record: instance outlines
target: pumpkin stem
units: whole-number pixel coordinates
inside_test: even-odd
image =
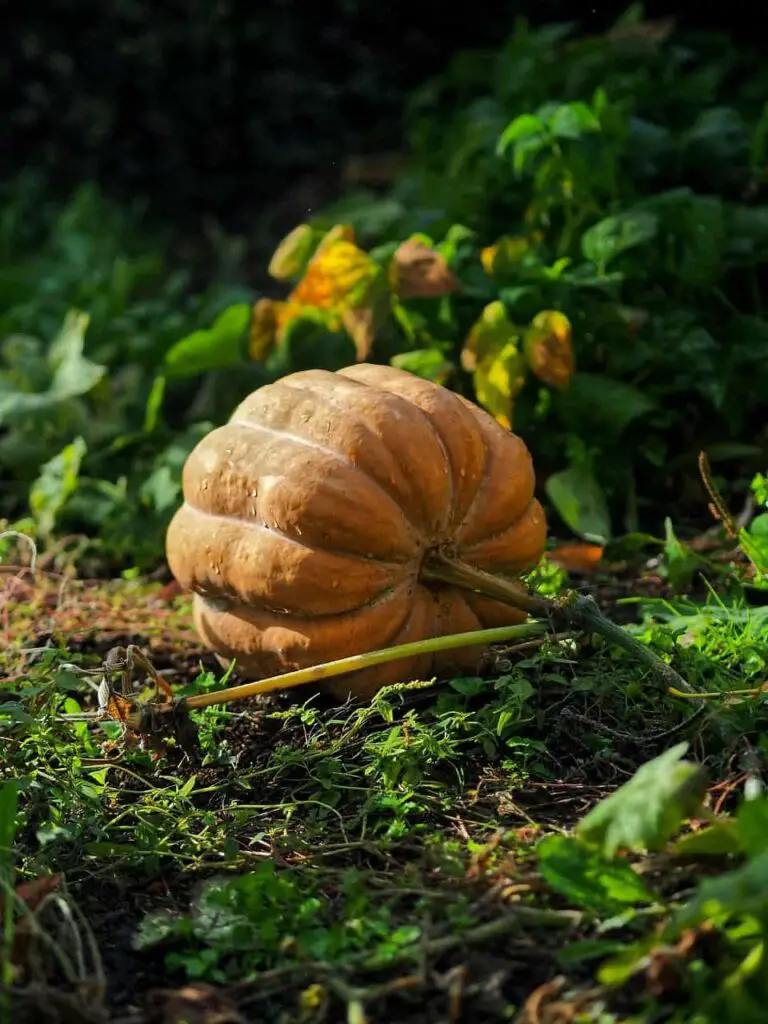
[[[486,645],[514,640],[524,640],[547,633],[546,627],[542,623],[530,622],[520,625],[499,627],[425,639],[348,657],[282,674],[265,679],[207,693],[202,693],[183,698],[178,702],[186,709],[196,708],[229,702],[279,690],[283,690],[305,684],[365,669],[380,664],[433,652],[442,651],[477,645]]]
[[[660,658],[649,648],[603,614],[592,597],[571,592],[559,601],[523,591],[519,584],[434,552],[425,560],[421,572],[422,579],[430,579],[468,590],[499,600],[539,618],[547,620],[553,630],[579,630],[596,634],[630,654],[647,667],[667,690],[674,689],[692,694],[696,692],[674,669]]]

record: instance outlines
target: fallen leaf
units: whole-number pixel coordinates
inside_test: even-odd
[[[589,574],[596,570],[603,556],[604,546],[599,544],[577,543],[559,545],[554,549],[546,553],[547,558],[561,566],[568,571],[581,574]]]
[[[422,298],[433,298],[454,292],[460,287],[458,280],[449,268],[443,256],[418,239],[408,239],[399,246],[390,265],[390,283],[392,288],[401,299]]]
[[[523,345],[526,361],[532,372],[544,383],[558,390],[566,390],[575,371],[575,363],[572,342],[571,323],[565,315],[557,311],[542,311],[534,319],[524,334]]]
[[[61,882],[61,874],[55,874],[48,876],[42,876],[17,885],[14,890],[16,899],[24,903],[28,911],[33,912],[37,909],[46,897],[59,889]],[[5,913],[5,894],[0,891],[0,917]]]

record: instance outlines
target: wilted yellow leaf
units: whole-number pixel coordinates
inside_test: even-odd
[[[267,298],[262,298],[256,302],[252,313],[249,336],[249,356],[256,361],[263,361],[270,353],[276,344],[277,326],[276,307],[279,303]]]
[[[542,311],[533,320],[524,335],[524,351],[526,360],[532,372],[544,383],[559,390],[566,390],[576,369],[572,341],[571,323],[565,315],[557,311]]]
[[[380,269],[368,254],[351,242],[341,239],[329,244],[322,242],[309,264],[303,277],[289,297],[289,301],[331,310],[336,310],[355,305],[375,277],[380,273]]]
[[[352,225],[346,224],[338,224],[327,231],[320,241],[318,247],[318,251],[329,247],[340,241],[345,241],[354,244],[356,243],[355,231]]]
[[[504,428],[511,429],[514,399],[521,389],[525,380],[525,369],[524,360],[515,343],[511,342],[502,347],[500,351],[488,353],[478,364],[473,376],[475,391],[479,401]]]
[[[282,330],[287,323],[301,315],[303,307],[297,303],[277,301],[267,298],[262,298],[256,302],[252,313],[249,337],[249,356],[255,361],[264,361],[280,342]]]
[[[532,246],[532,239],[522,236],[503,236],[494,245],[484,248],[481,252],[481,262],[486,273],[490,276],[509,273],[518,266]]]
[[[513,401],[525,383],[525,361],[519,349],[519,330],[509,318],[506,309],[500,300],[487,305],[471,330],[461,354],[461,362],[464,369],[473,372],[474,385],[478,400],[503,426],[511,429]]]
[[[509,320],[504,303],[498,300],[486,305],[477,321],[473,324],[461,354],[461,364],[466,371],[473,371],[489,352],[498,351],[510,341],[518,341],[519,331],[515,324]]]
[[[284,281],[299,277],[304,271],[308,262],[312,255],[317,238],[317,233],[307,224],[300,224],[289,233],[278,245],[272,257],[268,267],[269,274],[277,280]]]
[[[390,266],[390,285],[400,299],[419,298],[432,298],[455,292],[459,286],[459,282],[448,266],[442,255],[419,240],[414,238],[405,241],[397,248]]]

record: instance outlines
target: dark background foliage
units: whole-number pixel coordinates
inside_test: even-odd
[[[489,0],[470,9],[433,0],[376,4],[359,0],[335,0],[321,5],[292,0],[230,0],[151,3],[147,0],[46,0],[14,11],[6,58],[0,66],[2,90],[0,168],[3,178],[29,166],[46,173],[62,195],[84,180],[95,181],[117,198],[149,197],[159,213],[180,223],[210,212],[231,225],[285,191],[287,183],[311,172],[328,190],[336,189],[342,160],[351,153],[397,149],[401,143],[403,102],[410,90],[441,69],[456,50],[499,45],[521,15],[538,24],[559,20],[577,21],[586,32],[606,29],[626,4],[596,4],[559,0]],[[691,11],[654,3],[646,5],[647,17],[673,14],[693,25]],[[696,15],[695,27],[721,27],[726,14],[720,10],[703,23]]]

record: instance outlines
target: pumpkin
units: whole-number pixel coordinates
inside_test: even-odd
[[[361,363],[335,372],[317,370],[299,371],[258,389],[243,400],[229,420],[202,439],[188,457],[183,470],[183,502],[170,523],[165,544],[169,566],[180,586],[194,593],[193,610],[196,631],[224,665],[234,659],[240,676],[257,679],[389,646],[447,634],[522,622],[526,613],[503,602],[433,579],[434,567],[457,562],[513,579],[539,561],[547,537],[544,513],[534,494],[534,469],[525,444],[472,402],[431,382],[393,367]],[[320,685],[337,697],[367,697],[393,682],[475,670],[482,650],[477,647],[402,660],[328,680]]]

